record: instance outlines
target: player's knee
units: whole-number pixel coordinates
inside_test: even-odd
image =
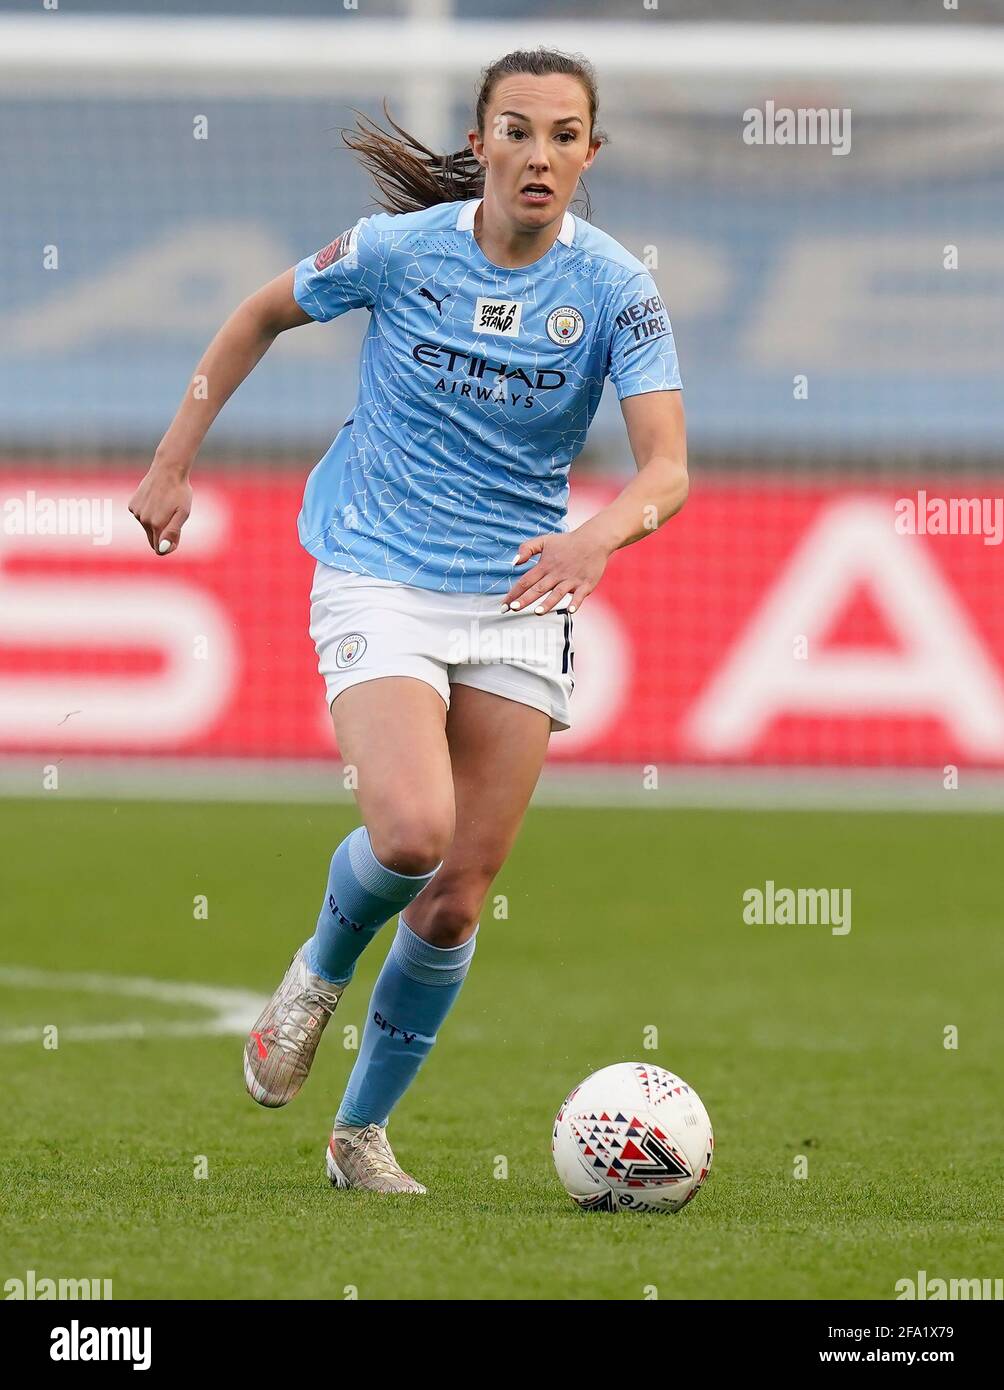
[[[428,892],[428,898],[422,902],[423,934],[432,944],[444,948],[456,947],[469,939],[475,928],[488,884],[479,878],[466,881],[456,881],[444,884],[437,892],[435,879]]]
[[[428,813],[421,816],[398,816],[384,825],[370,828],[370,840],[377,859],[386,867],[400,874],[415,876],[430,872],[443,860],[452,836],[453,828],[447,817]]]

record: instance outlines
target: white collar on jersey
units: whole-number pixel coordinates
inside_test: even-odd
[[[475,215],[483,197],[466,201],[461,205],[456,222],[456,230],[473,232]],[[570,247],[574,242],[575,224],[573,216],[566,210],[557,239]]]

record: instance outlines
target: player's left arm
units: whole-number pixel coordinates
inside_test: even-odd
[[[651,391],[621,398],[621,407],[638,472],[617,498],[582,525],[569,532],[534,538],[521,544],[516,563],[523,564],[534,555],[541,556],[534,568],[515,582],[503,600],[503,610],[510,608],[546,613],[569,594],[568,611],[575,611],[598,584],[611,553],[650,534],[683,507],[689,489],[684,410],[680,389]]]

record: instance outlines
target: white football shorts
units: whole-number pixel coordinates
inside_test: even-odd
[[[561,608],[537,616],[531,611],[501,612],[502,596],[435,591],[346,571],[317,562],[311,594],[310,634],[317,652],[319,673],[325,679],[328,705],[347,687],[382,677],[411,676],[435,687],[449,709],[451,684],[470,685],[541,710],[550,715],[552,732],[570,727],[569,703],[574,686],[572,632],[573,616]]]

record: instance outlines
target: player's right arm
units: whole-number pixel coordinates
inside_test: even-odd
[[[130,501],[129,509],[143,527],[153,550],[168,555],[178,547],[181,529],[191,512],[192,494],[188,476],[207,431],[227,400],[255,367],[280,332],[315,321],[300,306],[294,296],[295,267],[290,268],[243,301],[221,327],[197,365],[192,381],[169,427],[156,450],[151,467]]]
[[[222,326],[199,363],[189,389],[158,448],[151,467],[128,506],[141,523],[156,554],[170,554],[178,547],[181,528],[191,512],[192,494],[188,475],[210,425],[231,395],[254,368],[281,331],[312,322],[326,322],[356,307],[376,307],[385,270],[383,242],[374,217],[360,219],[315,255],[307,257],[246,299]]]

